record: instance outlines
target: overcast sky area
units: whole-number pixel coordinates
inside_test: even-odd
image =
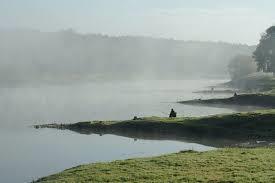
[[[275,0],[208,0],[162,0],[0,0],[0,28],[5,29],[17,28],[24,29],[34,29],[44,31],[57,31],[71,28],[81,33],[99,33],[111,35],[133,35],[159,37],[179,39],[183,40],[216,41],[222,41],[234,43],[257,44],[261,33],[270,26],[275,24]]]

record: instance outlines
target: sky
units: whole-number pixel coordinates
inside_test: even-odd
[[[0,29],[33,29],[52,32],[71,28],[80,33],[99,33],[117,36],[124,35],[159,37],[184,40],[213,41],[222,41],[226,42],[248,44],[250,45],[258,43],[261,34],[270,26],[275,25],[275,0],[183,0],[0,0]]]

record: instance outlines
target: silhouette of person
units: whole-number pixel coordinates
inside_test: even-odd
[[[177,114],[174,110],[175,109],[171,109],[171,111],[169,116],[170,118],[174,118],[178,115]]]

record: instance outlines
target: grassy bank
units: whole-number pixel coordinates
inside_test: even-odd
[[[109,163],[101,163],[79,166],[45,178],[40,179],[36,182],[52,183],[67,182],[122,182],[243,182],[275,182],[275,148],[269,148],[243,149],[235,148],[231,148],[229,149],[223,149],[205,152],[184,152],[151,158],[133,159],[122,161],[116,161]]]
[[[113,134],[128,137],[142,139],[154,139],[177,140],[189,141],[217,147],[230,146],[249,141],[254,141],[262,140],[274,142],[275,140],[275,110],[262,111],[245,113],[240,113],[194,118],[174,118],[176,119],[154,117],[148,118],[142,118],[138,120],[116,121],[78,122],[80,123],[61,125],[59,124],[43,125],[36,126],[36,128],[54,128],[71,130],[83,134],[89,134],[93,133],[98,134]]]
[[[275,95],[273,94],[242,94],[244,95],[239,95],[227,98],[215,99],[211,99],[203,100],[199,99],[186,101],[179,101],[178,103],[184,104],[197,105],[201,105],[216,106],[218,107],[224,105],[243,106],[254,106],[259,107],[274,108],[275,106]]]
[[[228,87],[237,89],[240,92],[245,94],[234,96],[228,98],[200,100],[200,99],[185,101],[179,101],[178,103],[186,104],[191,105],[202,105],[219,107],[240,106],[251,106],[269,108],[275,108],[275,78],[272,74],[257,73],[235,80],[234,80],[222,85]]]

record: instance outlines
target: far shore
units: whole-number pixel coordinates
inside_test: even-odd
[[[212,99],[208,99],[202,100],[204,99],[199,99],[184,101],[179,101],[178,103],[189,105],[203,105],[219,107],[222,106],[251,106],[267,108],[274,108],[275,106],[275,95],[265,94],[241,94],[243,95],[239,95],[227,98],[222,98],[216,99],[218,98]]]
[[[232,94],[232,95],[236,92],[240,92],[239,90],[227,89],[210,89],[208,90],[198,90],[193,92],[193,93],[202,94]]]

